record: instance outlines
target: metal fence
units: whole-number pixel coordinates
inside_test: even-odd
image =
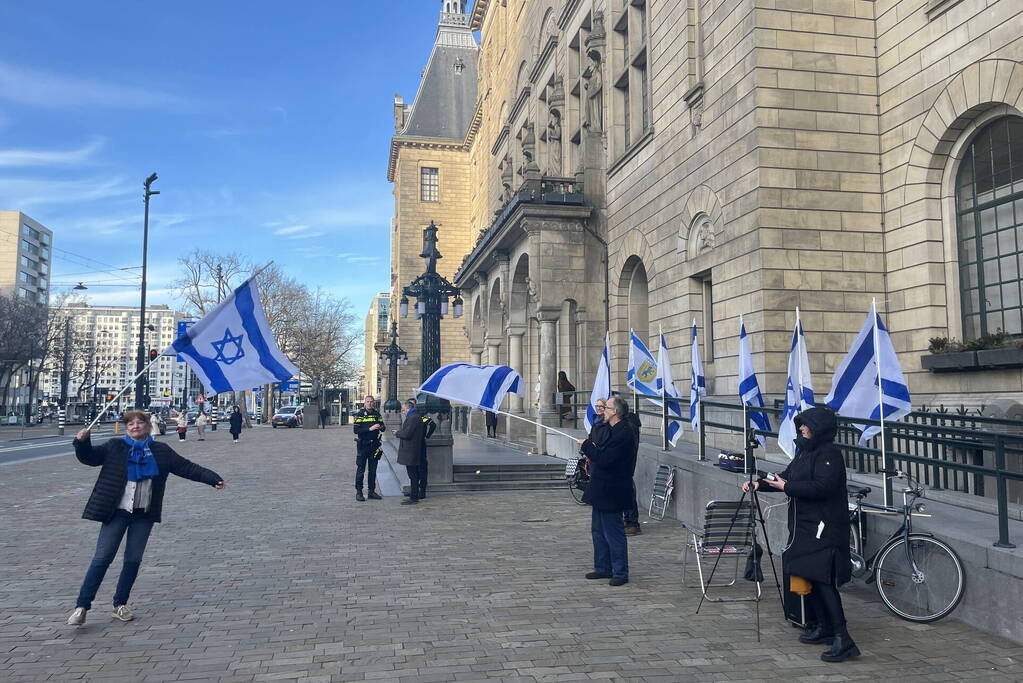
[[[955,411],[941,408],[915,411],[898,421],[884,423],[884,449],[880,434],[860,445],[860,431],[855,425],[880,425],[878,421],[838,417],[839,427],[836,443],[842,450],[848,467],[860,473],[870,474],[895,467],[904,471],[929,488],[992,500],[996,505],[998,521],[998,547],[1016,547],[1010,542],[1008,533],[1009,504],[1023,504],[1023,421],[984,417],[962,409]],[[700,403],[699,459],[706,459],[707,430],[743,433],[744,409],[741,403],[703,399]],[[670,420],[688,422],[689,400],[668,398],[666,402],[678,404],[685,418],[680,420],[669,415],[666,404],[658,407],[640,398],[661,400],[661,396],[627,393],[622,396],[632,400],[641,417],[654,417],[661,423],[662,449],[667,450],[667,425]],[[559,414],[559,424],[582,427],[590,392],[557,392],[554,403],[569,410]],[[779,425],[782,410],[780,406],[757,409],[768,415],[773,425]],[[891,500],[891,478],[885,478],[885,498]],[[777,439],[777,432],[757,430],[757,434]]]

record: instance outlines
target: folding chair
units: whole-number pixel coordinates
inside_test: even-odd
[[[658,465],[658,469],[656,473],[649,507],[648,516],[653,519],[663,520],[674,488],[674,470],[667,465]]]
[[[691,549],[697,557],[697,567],[700,579],[701,590],[705,599],[716,602],[749,601],[759,601],[761,594],[761,581],[756,581],[756,597],[724,597],[708,595],[708,589],[733,586],[739,578],[740,568],[745,568],[746,561],[754,551],[755,537],[755,524],[754,509],[750,500],[745,499],[741,501],[711,501],[706,505],[703,529],[697,529],[684,524],[691,536],[683,550],[682,559],[684,584],[685,580],[687,554]],[[715,581],[714,577],[724,562],[734,562],[734,570],[726,573],[732,576],[728,581]]]

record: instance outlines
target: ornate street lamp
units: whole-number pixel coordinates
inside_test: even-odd
[[[391,343],[379,352],[379,361],[381,365],[387,360],[389,370],[387,399],[383,406],[384,412],[400,412],[401,406],[397,396],[397,369],[399,362],[403,365],[407,365],[407,354],[397,343],[397,322],[392,322],[391,337]]]
[[[402,317],[408,317],[409,296],[415,297],[417,301],[416,309],[417,317],[422,320],[421,383],[440,367],[440,319],[449,312],[449,297],[453,297],[453,315],[457,318],[462,316],[463,303],[458,289],[436,271],[436,261],[442,257],[437,248],[437,227],[433,221],[424,229],[422,258],[427,259],[427,270],[404,288],[399,310]]]

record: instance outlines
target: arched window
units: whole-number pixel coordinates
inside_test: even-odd
[[[1023,303],[1020,291],[1023,254],[1023,117],[1003,117],[984,127],[965,149],[956,180],[956,203],[961,294],[964,339],[972,339],[1001,330],[1010,334],[1023,334]]]

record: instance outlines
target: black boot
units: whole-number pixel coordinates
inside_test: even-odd
[[[847,630],[843,628],[837,630],[830,649],[821,654],[821,660],[827,662],[841,662],[860,655],[860,651],[851,638]]]
[[[361,489],[360,488],[357,492],[356,496],[356,500],[360,502],[364,502],[366,499]]]
[[[820,623],[815,626],[809,627],[799,638],[800,642],[806,644],[817,644],[827,642],[831,642],[834,638],[834,634],[831,629],[827,628]]]

